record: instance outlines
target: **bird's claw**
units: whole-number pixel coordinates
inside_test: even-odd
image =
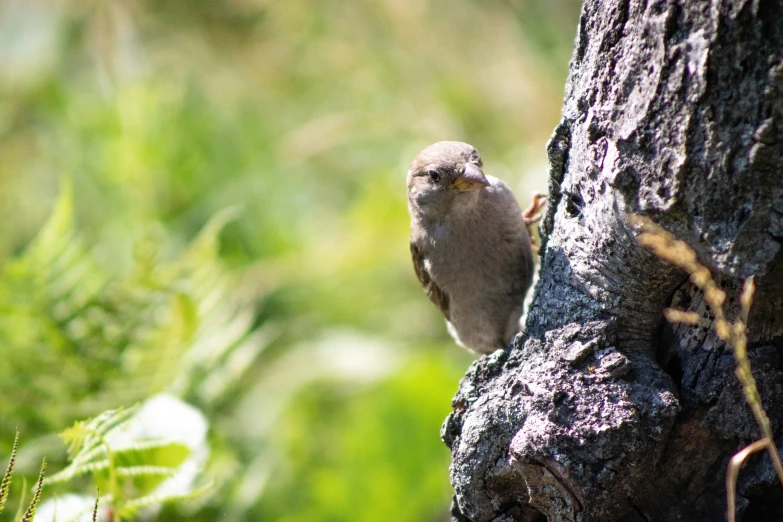
[[[533,238],[533,225],[542,219],[541,212],[547,203],[547,195],[539,192],[533,192],[533,200],[527,209],[523,211],[522,215],[529,235],[532,249],[535,254],[539,250]]]
[[[523,211],[522,215],[529,230],[533,224],[537,223],[541,218],[541,212],[547,203],[546,199],[548,195],[538,192],[533,192],[533,200],[527,209]]]

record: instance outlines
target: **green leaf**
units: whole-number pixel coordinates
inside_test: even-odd
[[[126,448],[114,450],[114,462],[117,467],[152,466],[174,469],[180,466],[191,453],[190,447],[182,443],[163,440],[147,440]]]

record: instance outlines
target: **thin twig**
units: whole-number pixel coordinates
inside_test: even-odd
[[[726,488],[728,511],[728,522],[736,522],[736,484],[739,471],[747,457],[751,454],[766,448],[769,444],[769,439],[763,438],[747,446],[734,455],[731,459],[727,468],[726,481]]]
[[[740,316],[733,324],[726,320],[724,308],[726,293],[719,289],[709,270],[698,262],[695,251],[683,241],[674,239],[673,235],[646,217],[635,215],[629,217],[629,223],[641,227],[642,232],[637,238],[640,244],[652,249],[657,256],[685,270],[690,276],[690,281],[703,292],[704,298],[715,314],[713,326],[719,338],[732,346],[736,364],[736,374],[741,386],[744,397],[751,409],[761,432],[762,438],[742,450],[733,456],[728,467],[726,481],[729,521],[734,522],[736,518],[736,505],[735,492],[737,476],[740,468],[747,456],[756,451],[767,449],[781,483],[783,485],[783,465],[772,432],[769,419],[764,409],[752,371],[747,351],[747,324],[755,290],[755,284],[752,276],[745,280],[740,298],[741,308]],[[671,309],[667,309],[663,312],[669,321],[695,325],[699,317],[693,313]]]

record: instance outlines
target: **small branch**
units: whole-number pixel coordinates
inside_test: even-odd
[[[748,455],[763,448],[767,449],[781,483],[783,485],[783,466],[774,439],[768,415],[764,409],[755,379],[753,375],[747,349],[747,322],[755,291],[755,285],[753,275],[745,280],[740,298],[741,308],[740,316],[733,324],[727,321],[724,309],[726,294],[718,288],[709,270],[697,261],[695,251],[684,242],[676,239],[667,231],[647,218],[638,215],[629,217],[629,223],[641,226],[643,232],[638,237],[640,244],[651,248],[657,256],[683,269],[690,274],[690,281],[703,291],[705,300],[715,312],[713,327],[720,338],[732,347],[736,363],[736,375],[741,385],[743,394],[752,411],[763,438],[747,447],[732,457],[727,473],[726,483],[728,504],[729,521],[734,522],[736,505],[735,492],[737,475],[742,464]],[[698,318],[682,311],[667,309],[664,314],[668,320],[693,324]]]
[[[769,444],[769,439],[764,438],[749,445],[734,455],[731,459],[727,468],[726,481],[726,486],[728,518],[728,522],[736,522],[736,484],[739,471],[747,457],[751,454],[766,448]]]

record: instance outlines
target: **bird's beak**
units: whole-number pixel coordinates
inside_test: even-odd
[[[472,163],[466,163],[464,173],[457,178],[452,185],[452,188],[457,188],[462,192],[480,189],[490,185],[490,183],[480,169]]]

